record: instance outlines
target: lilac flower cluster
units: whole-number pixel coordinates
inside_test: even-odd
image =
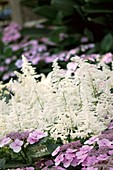
[[[66,169],[60,166],[54,166],[54,164],[53,160],[47,160],[43,159],[35,163],[36,168],[43,170],[66,170]]]
[[[6,146],[12,149],[15,153],[19,153],[22,149],[23,146],[24,148],[26,143],[31,145],[35,143],[39,142],[39,140],[47,136],[46,133],[44,133],[38,130],[33,130],[35,131],[31,131],[17,132],[13,132],[9,134],[8,134],[3,138],[0,140],[0,147],[2,148]]]
[[[76,167],[78,164],[79,160],[77,158],[76,153],[82,145],[79,140],[78,141],[72,142],[68,144],[64,144],[63,146],[58,146],[54,152],[53,151],[52,156],[55,156],[54,162],[55,166],[52,166],[57,169],[59,166],[63,165],[64,170],[65,169],[71,166],[74,167]],[[48,168],[48,166],[44,167],[47,168]]]
[[[9,50],[11,53],[9,57],[9,53],[8,56],[8,57],[1,59],[0,67],[0,71],[2,78],[3,81],[7,80],[11,77],[15,77],[15,75],[13,72],[15,66],[18,70],[19,69],[22,67],[22,61],[21,56],[24,55],[33,65],[37,65],[37,66],[42,62],[47,64],[52,63],[55,58],[57,58],[62,61],[67,61],[66,57],[67,53],[67,51],[64,51],[60,53],[55,54],[48,51],[53,47],[56,47],[56,44],[52,42],[47,38],[42,37],[44,38],[33,39],[32,40],[30,36],[22,36],[20,31],[23,29],[17,24],[15,23],[11,23],[6,27],[4,28],[2,32],[3,32],[2,41],[4,45],[4,49],[3,52]],[[7,54],[3,54],[3,56],[6,55],[7,55]],[[49,46],[49,50],[48,48]]]
[[[52,68],[49,68],[51,64],[56,58],[60,61],[64,61],[64,63],[67,63],[70,59],[72,57],[76,55],[80,55],[81,58],[94,62],[97,61],[101,61],[101,60],[107,64],[111,62],[113,59],[113,54],[109,52],[103,55],[95,54],[83,54],[89,50],[91,50],[95,47],[95,43],[88,43],[88,38],[86,37],[81,37],[81,43],[84,43],[68,51],[66,50],[61,51],[56,53],[54,50],[50,51],[52,50],[50,49],[57,49],[58,52],[57,46],[58,45],[51,41],[50,42],[49,38],[44,37],[36,39],[37,38],[33,39],[29,36],[23,36],[21,33],[22,27],[16,23],[12,22],[8,26],[4,28],[2,32],[3,32],[2,41],[4,45],[3,49],[4,47],[3,53],[9,49],[13,52],[9,53],[8,56],[2,59],[0,65],[0,70],[1,80],[6,81],[12,77],[15,77],[14,70],[15,69],[21,69],[22,65],[22,61],[21,56],[24,55],[27,59],[29,61],[34,65],[37,66],[37,70],[39,70],[39,74],[43,68],[40,68],[44,66],[44,70],[47,64],[48,74],[51,69]],[[59,39],[63,40],[68,36],[62,33],[60,34],[59,35]],[[43,28],[43,24],[40,28],[40,29]],[[8,54],[2,54],[2,56],[6,55]]]
[[[79,143],[76,148],[76,143],[74,147],[68,145],[72,144],[71,143],[66,145],[69,146],[66,149],[65,145],[57,147],[55,151],[52,154],[52,156],[55,156],[54,162],[56,167],[61,165],[62,167],[67,168],[71,166],[75,167],[80,166],[82,170],[101,170],[99,169],[108,170],[113,170],[113,120],[109,125],[107,129],[104,131],[98,136],[94,136],[84,142],[84,145],[80,146],[82,145]]]
[[[6,27],[3,31],[3,36],[2,41],[7,44],[7,43],[14,42],[20,38],[21,38],[21,34],[20,33],[21,27],[17,24],[13,22],[11,23],[10,24],[10,25]]]
[[[86,60],[93,61],[93,62],[96,61],[102,61],[107,64],[113,61],[113,54],[110,52],[107,53],[103,55],[95,54],[89,54],[91,55],[84,54],[80,56],[82,58]]]

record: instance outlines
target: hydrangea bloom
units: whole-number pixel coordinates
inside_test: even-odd
[[[0,147],[2,147],[8,144],[10,144],[8,143],[12,140],[10,139],[12,138],[7,137],[3,138],[0,142]]]
[[[54,163],[55,161],[55,166],[58,167],[58,166],[63,164],[63,167],[66,168],[70,167],[71,166],[75,167],[77,166],[79,161],[78,160],[76,154],[76,153],[81,145],[80,141],[75,141],[77,142],[72,142],[68,144],[66,144],[60,147],[59,145],[54,152],[53,151],[52,156],[55,156]]]
[[[35,130],[34,132],[33,130],[33,132],[29,134],[27,141],[28,143],[33,144],[37,142],[42,138],[48,136],[46,134],[40,131]]]
[[[21,151],[21,148],[23,144],[23,141],[22,141],[18,139],[17,139],[9,145],[12,150],[13,148],[13,151],[17,153]]]
[[[67,144],[66,143],[67,147],[65,145],[59,146],[56,149],[51,155],[56,157],[53,160],[53,162],[55,163],[56,167],[60,165],[65,168],[71,168],[72,166],[76,168],[75,169],[79,166],[80,169],[81,167],[81,170],[99,170],[103,169],[104,170],[108,170],[113,168],[113,158],[112,160],[113,152],[113,129],[111,129],[107,128],[107,129],[103,131],[100,135],[89,138],[87,141],[85,141],[83,145],[77,145],[77,142],[80,142],[78,141],[77,140],[73,146],[74,148],[71,147],[71,143]],[[72,163],[71,161],[74,159],[74,160]],[[53,163],[53,167],[54,165]]]

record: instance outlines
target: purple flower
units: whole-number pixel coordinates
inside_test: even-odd
[[[57,166],[62,162],[64,161],[64,154],[61,154],[57,156],[54,161],[55,161],[55,165]]]
[[[45,58],[45,62],[48,63],[52,63],[54,59],[51,55],[50,57],[48,56],[46,57]]]
[[[37,142],[42,138],[48,136],[46,134],[40,131],[36,130],[34,132],[30,133],[28,138],[27,141],[28,143],[33,144]]]
[[[34,170],[34,167],[27,167],[25,168],[18,168],[15,170]]]
[[[23,59],[18,59],[15,64],[17,67],[18,68],[22,68],[23,61],[21,60]]]
[[[80,41],[82,42],[80,43],[84,43],[88,42],[88,37],[82,37]]]
[[[11,23],[10,25],[6,27],[3,31],[3,35],[2,40],[4,43],[8,43],[18,40],[21,36],[20,32],[19,32],[21,28],[20,27],[20,26],[14,23]]]
[[[6,58],[5,61],[6,64],[10,64],[12,60],[11,58]]]
[[[21,48],[19,44],[14,44],[10,46],[13,51],[16,51],[20,49]]]
[[[102,154],[104,155],[100,154],[97,158],[98,160],[103,161],[108,159],[110,157],[106,154]]]
[[[2,78],[2,80],[6,80],[10,78],[10,73],[5,73]]]
[[[98,168],[90,167],[85,168],[85,167],[80,170],[98,170]]]
[[[92,146],[84,145],[84,147],[83,145],[77,153],[76,152],[77,159],[81,160],[78,162],[80,163],[84,162],[84,161],[87,157],[88,156],[88,152],[94,147]]]
[[[99,140],[100,139],[96,136],[92,137],[83,144],[90,144],[88,145],[93,144]]]
[[[58,146],[52,154],[52,156],[54,156],[58,154],[60,150],[60,146]]]
[[[11,139],[8,137],[3,138],[0,142],[0,147],[2,147],[10,143]]]
[[[34,167],[26,167],[25,170],[34,170]]]
[[[107,153],[109,153],[109,155],[113,155],[113,150],[111,150]]]
[[[93,156],[88,156],[82,164],[84,166],[91,166],[98,162],[97,158],[94,154]]]
[[[13,149],[14,152],[17,153],[21,151],[21,146],[23,145],[23,141],[22,141],[18,139],[17,139],[9,145],[11,149]]]
[[[32,63],[33,65],[37,65],[38,64],[40,60],[40,56],[38,54],[36,57],[32,59]]]
[[[102,139],[98,141],[97,140],[97,144],[100,146],[98,147],[105,146],[111,147],[112,142],[107,139],[103,138],[105,139]]]
[[[3,72],[7,70],[7,67],[3,66],[0,66],[0,72]]]
[[[59,166],[56,167],[55,166],[53,170],[66,170],[66,169]]]
[[[29,131],[25,131],[23,132],[12,132],[6,135],[6,136],[12,138],[10,139],[14,140],[18,138],[20,140],[26,140],[28,137],[30,132]]]
[[[42,45],[44,44],[40,45],[39,45],[37,50],[39,51],[37,52],[42,52],[47,50],[47,49],[46,45]]]
[[[113,54],[109,52],[110,53],[107,53],[103,56],[102,61],[104,61],[106,63],[110,63],[113,59]]]
[[[46,167],[47,166],[50,166],[54,164],[52,160],[49,160],[45,162]]]
[[[63,161],[63,165],[66,169],[67,168],[71,165],[72,159],[66,159],[66,157]]]

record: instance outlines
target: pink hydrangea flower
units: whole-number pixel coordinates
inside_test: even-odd
[[[97,158],[94,154],[93,156],[88,156],[82,164],[84,166],[91,166],[98,162]]]
[[[106,154],[100,154],[97,158],[98,160],[103,161],[108,159],[110,157]]]
[[[100,146],[98,147],[105,146],[111,147],[112,142],[107,139],[103,138],[105,139],[102,139],[98,141],[97,140],[97,144]]]
[[[103,56],[102,61],[106,63],[110,63],[113,59],[113,54],[109,52],[110,53],[107,53]]]
[[[63,163],[64,158],[64,154],[61,154],[57,156],[54,161],[55,161],[55,166],[58,166],[62,161]]]
[[[98,170],[98,168],[90,167],[85,168],[85,167],[80,170]]]
[[[17,153],[21,151],[21,146],[23,145],[23,141],[22,141],[18,139],[17,139],[9,145],[11,149],[13,149],[14,152]]]
[[[89,145],[93,144],[99,140],[100,139],[96,136],[92,137],[83,144],[89,144]]]
[[[30,133],[28,138],[27,141],[28,143],[33,144],[37,142],[42,138],[48,136],[46,134],[40,131],[36,130],[34,132]]]
[[[58,146],[54,151],[52,154],[52,156],[54,156],[58,154],[60,150],[60,146]]]
[[[2,139],[0,143],[0,147],[2,147],[8,144],[10,144],[8,143],[12,140],[8,137],[6,137]]]
[[[34,167],[27,167],[24,169],[29,170],[34,170]]]
[[[88,156],[88,152],[94,147],[92,146],[85,145],[83,146],[79,149],[81,150],[76,153],[77,159],[79,159],[79,163],[77,164],[83,163],[81,162],[85,162],[84,161],[87,157]]]
[[[113,150],[111,150],[107,153],[109,153],[109,155],[113,155]]]
[[[66,157],[63,161],[63,165],[66,169],[67,168],[70,166],[73,159],[74,158],[66,159]]]

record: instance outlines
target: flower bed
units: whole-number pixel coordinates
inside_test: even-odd
[[[32,65],[36,67],[36,72],[41,73],[47,74],[51,71],[51,67],[52,63],[55,58],[58,58],[59,62],[62,67],[62,68],[66,68],[66,65],[72,56],[77,55],[92,62],[98,63],[98,61],[102,60],[107,63],[109,63],[113,60],[113,56],[112,53],[101,54],[96,54],[95,48],[96,48],[94,43],[90,42],[87,37],[83,37],[85,36],[79,38],[80,43],[75,48],[69,47],[65,45],[65,46],[62,44],[66,44],[69,38],[68,35],[66,35],[60,32],[58,35],[57,39],[59,40],[58,42],[52,41],[49,37],[39,36],[38,32],[43,32],[43,29],[45,29],[43,25],[39,25],[35,28],[35,32],[37,33],[35,36],[29,35],[24,34],[24,29],[29,30],[29,28],[23,28],[17,24],[15,23],[11,23],[6,27],[0,31],[0,59],[1,57],[0,64],[0,80],[7,82],[11,77],[15,78],[14,70],[20,71],[20,70],[22,66],[22,60],[20,56],[23,55],[32,63]],[[55,31],[53,28],[49,28],[49,31]],[[91,54],[93,50],[94,54]],[[32,31],[33,27],[31,31],[32,33]]]
[[[53,63],[53,71],[49,73],[46,78],[44,74],[38,75],[36,74],[34,69],[24,56],[23,58],[22,73],[14,72],[17,76],[17,80],[11,80],[7,86],[10,93],[8,101],[6,97],[2,96],[0,102],[0,139],[0,168],[3,169],[17,169],[16,168],[28,170],[38,169],[49,170],[49,169],[56,170],[74,169],[83,170],[100,170],[101,168],[111,170],[113,169],[112,158],[113,150],[112,132],[113,125],[112,121],[113,99],[112,95],[113,93],[113,74],[112,68],[102,62],[95,64],[91,64],[79,57],[72,58],[70,63],[67,66],[67,70],[60,69],[56,59]]]

